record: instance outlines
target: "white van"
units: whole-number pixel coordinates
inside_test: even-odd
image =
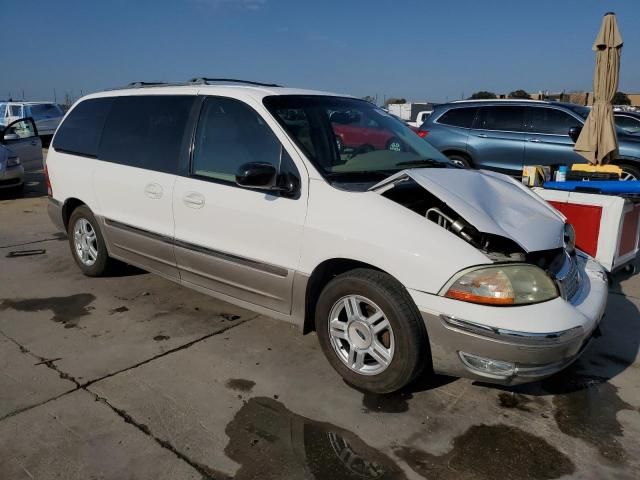
[[[17,120],[28,117],[34,119],[39,135],[45,137],[49,137],[53,135],[64,115],[62,108],[58,104],[51,102],[0,102],[0,126],[9,124]]]
[[[405,125],[369,102],[349,97],[248,82],[202,81],[180,85],[146,86],[91,94],[77,102],[63,120],[47,157],[51,220],[68,232],[71,251],[80,269],[89,276],[105,275],[121,260],[189,287],[252,310],[297,324],[303,332],[315,330],[328,361],[350,384],[374,392],[390,392],[402,388],[424,370],[509,384],[531,381],[553,374],[573,362],[589,341],[603,314],[608,293],[606,274],[595,261],[576,249],[572,229],[558,212],[514,180],[501,174],[457,168]],[[363,120],[349,142],[338,148],[336,129],[344,135],[350,125],[330,120],[354,115]]]

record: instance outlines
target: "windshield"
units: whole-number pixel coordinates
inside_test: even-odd
[[[367,101],[355,99],[329,96],[304,96],[292,95],[265,97],[264,104],[302,149],[324,177],[331,183],[379,181],[396,172],[408,168],[455,168],[446,157],[420,137],[403,123],[386,112]]]

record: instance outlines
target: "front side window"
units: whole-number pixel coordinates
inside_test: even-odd
[[[54,137],[52,145],[55,150],[68,153],[92,157],[97,157],[100,138],[105,121],[112,104],[113,98],[97,98],[85,100],[75,106],[67,116],[58,129]]]
[[[15,121],[10,124],[3,132],[6,140],[15,140],[31,138],[36,136],[36,132],[35,127],[31,119],[22,119],[24,120]]]
[[[179,167],[186,126],[195,97],[183,95],[148,95],[144,96],[124,96],[115,98],[105,124],[99,149],[99,159],[129,166],[167,173],[177,173]]]
[[[514,132],[519,132],[524,131],[523,125],[524,123],[524,107],[518,106],[492,106],[488,107],[481,107],[477,129]]]
[[[356,188],[356,183],[363,188],[404,169],[422,167],[434,167],[447,168],[452,167],[448,159],[404,124],[383,110],[364,100],[331,96],[282,95],[266,97],[263,103],[329,183],[346,188]]]
[[[541,107],[528,107],[529,119],[529,129],[534,133],[561,135],[568,135],[569,128],[580,126],[580,122],[567,113],[557,109]]]
[[[236,174],[243,164],[251,162],[270,163],[279,170],[284,152],[278,139],[260,115],[246,104],[232,98],[207,98],[203,105],[198,123],[191,170],[193,175],[229,182],[235,182]],[[299,122],[296,110],[286,111],[287,117],[293,122]]]
[[[477,108],[454,108],[444,113],[437,121],[437,122],[441,124],[465,128],[471,128],[476,114]]]

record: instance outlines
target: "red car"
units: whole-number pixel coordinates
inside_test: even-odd
[[[403,142],[391,132],[380,125],[375,118],[367,117],[363,117],[360,112],[346,111],[336,111],[331,114],[330,118],[335,135],[338,147],[341,152],[347,150],[358,150],[362,152],[385,149],[399,151],[404,149]],[[418,129],[410,127],[415,133]]]

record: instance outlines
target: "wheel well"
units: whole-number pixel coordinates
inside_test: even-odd
[[[82,205],[86,204],[80,200],[76,198],[71,198],[66,200],[62,208],[62,215],[65,229],[68,230],[68,223],[71,215],[75,209]]]
[[[448,149],[441,152],[447,157],[450,155],[456,155],[464,157],[468,160],[471,165],[473,162],[471,157],[468,153],[463,151],[457,150]]]
[[[367,268],[380,271],[382,270],[372,265],[362,262],[354,260],[341,258],[335,258],[323,262],[316,267],[312,273],[307,284],[305,296],[305,311],[303,329],[303,335],[315,330],[315,321],[314,317],[316,305],[319,296],[324,287],[335,277],[348,271],[358,268]]]

